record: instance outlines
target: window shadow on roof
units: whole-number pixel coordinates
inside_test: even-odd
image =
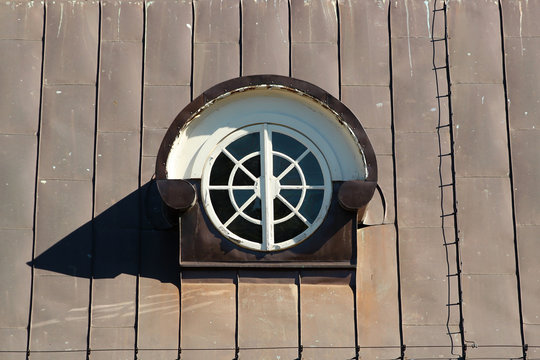
[[[156,226],[162,228],[169,227],[164,218],[159,216],[161,209],[161,201],[154,182],[149,182],[138,190],[133,192],[88,222],[81,226],[27,263],[34,268],[82,278],[114,278],[121,274],[138,275],[177,285],[179,277],[179,252],[178,229],[175,225],[167,230],[155,230]],[[156,219],[161,222],[156,225]]]

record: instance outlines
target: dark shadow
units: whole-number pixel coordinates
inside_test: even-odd
[[[128,274],[157,279],[163,282],[177,284],[179,277],[179,255],[178,226],[169,223],[163,213],[163,206],[154,182],[149,182],[139,189],[130,194],[97,216],[91,221],[83,225],[37,256],[29,265],[35,268],[83,278],[114,278],[121,274]]]

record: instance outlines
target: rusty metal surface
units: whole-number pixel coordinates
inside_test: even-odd
[[[240,72],[240,51],[238,43],[198,43],[194,45],[193,52],[194,59],[193,74],[194,81],[193,88],[193,93],[194,97],[199,95],[208,88],[224,81],[238,76]]]
[[[517,226],[517,233],[520,269],[521,289],[523,296],[522,300],[523,304],[523,321],[527,324],[540,324],[540,306],[537,300],[540,295],[540,286],[538,276],[540,272],[540,265],[537,259],[538,233],[540,230],[540,226],[535,225],[531,226]],[[527,337],[527,343],[531,343],[540,344],[539,338]]]
[[[96,78],[98,47],[99,1],[76,2],[61,0],[59,1],[47,1],[46,12],[46,18],[44,64],[44,84],[95,84]]]
[[[203,273],[191,275],[184,273],[181,288],[182,293],[181,314],[181,335],[180,344],[182,348],[196,350],[234,349],[235,345],[236,313],[236,273],[230,272],[221,274]]]
[[[386,358],[397,358],[400,354],[399,308],[397,304],[398,286],[396,240],[396,230],[393,224],[368,227],[358,230],[356,290],[357,301],[358,335],[358,344],[361,348],[360,355],[367,358],[374,358],[382,356]],[[375,347],[368,354],[362,350],[367,347]]]
[[[30,302],[30,288],[26,285],[30,282],[31,274],[31,269],[26,266],[26,262],[31,261],[32,247],[32,229],[15,229],[13,230],[0,230],[0,237],[4,242],[2,247],[2,251],[4,255],[0,264],[0,289],[4,289],[0,294],[0,301],[3,305],[0,309],[0,328],[6,328],[5,333],[10,329],[25,329],[27,322],[27,315]],[[20,334],[14,336],[12,340],[20,345]],[[0,337],[0,342],[8,340],[9,336],[1,336]],[[18,346],[18,348],[13,350],[21,350],[25,346]]]
[[[467,340],[474,343],[479,347],[469,349],[469,358],[511,358],[520,357],[522,353],[520,333],[520,324],[515,275],[496,275],[464,275],[463,280],[464,304],[464,312]]]
[[[99,131],[139,131],[140,127],[142,62],[142,42],[114,41],[102,41],[101,46],[99,88],[99,101],[97,127]]]
[[[0,133],[0,270],[0,358],[26,359],[28,310],[32,308],[29,348],[32,360],[84,360],[90,351],[90,359],[133,359],[137,346],[139,359],[170,359],[178,357],[180,294],[177,234],[150,230],[143,214],[139,225],[139,197],[144,200],[144,185],[154,174],[157,140],[191,98],[216,83],[243,74],[273,73],[297,76],[316,83],[350,107],[370,135],[379,165],[379,182],[384,200],[377,191],[371,223],[390,225],[360,230],[370,234],[370,244],[359,242],[357,274],[373,274],[357,278],[359,287],[393,292],[375,305],[398,308],[396,283],[400,281],[406,358],[453,358],[444,321],[445,304],[444,259],[441,239],[436,126],[437,117],[430,37],[433,1],[290,1],[253,1],[64,1],[16,1],[0,3]],[[518,300],[521,295],[524,338],[530,359],[539,357],[538,292],[538,177],[538,70],[538,2],[522,0],[452,0],[447,3],[457,176],[458,231],[463,240],[465,340],[470,342],[466,358],[522,358]],[[355,357],[351,302],[354,295],[349,285],[329,285],[319,278],[302,284],[301,305],[312,309],[321,325],[305,328],[303,359],[330,359]],[[399,319],[394,311],[366,311],[360,306],[373,298],[358,292],[359,330],[360,357],[394,359],[401,354],[395,332]],[[337,350],[309,348],[319,326],[347,343],[346,348]],[[283,350],[240,349],[239,358],[298,357],[298,342]],[[223,350],[182,350],[182,359],[234,359],[234,342]],[[399,264],[386,258],[396,244],[391,230],[396,219],[398,232],[401,278],[390,278]],[[296,289],[256,273],[245,286]],[[521,294],[517,290],[513,249],[512,217],[516,224]],[[213,90],[186,112],[190,115],[220,92]],[[33,270],[27,264],[31,259],[34,226],[36,259]],[[452,179],[447,157],[443,160],[444,180]],[[94,274],[90,270],[92,241],[96,247]],[[226,285],[218,282],[205,285],[210,293]],[[343,317],[340,329],[330,317],[331,312]],[[455,344],[459,344],[459,328],[451,324]],[[435,23],[435,37],[443,36],[441,21]],[[442,98],[442,116],[448,119],[447,100]],[[328,96],[312,88],[316,98],[325,102]],[[298,339],[298,328],[290,327],[290,339]],[[397,189],[397,219],[394,215],[394,185]],[[339,288],[339,298],[330,296],[327,289]],[[506,126],[505,100],[508,106],[509,144]],[[445,131],[443,149],[451,149]],[[441,208],[452,211],[452,198]],[[93,295],[91,299],[89,279],[93,274]],[[42,48],[45,60],[41,84]],[[139,293],[138,314],[134,305]],[[33,202],[37,208],[34,225]],[[93,208],[97,221],[91,223]]]
[[[34,136],[22,135],[6,135],[0,134],[0,172],[0,215],[0,228],[9,228],[13,229],[32,228],[33,222],[34,193],[37,149],[37,140]]]
[[[388,86],[390,79],[389,61],[388,50],[389,45],[388,30],[388,7],[391,2],[375,1],[351,1],[339,0],[338,4],[340,16],[339,20],[340,34],[341,75],[342,97],[346,89],[345,85],[377,85]],[[367,122],[363,125],[368,127]],[[366,102],[364,106],[370,104]]]
[[[65,350],[86,350],[86,342],[88,323],[89,280],[66,275],[37,275],[35,282],[33,308],[32,326],[31,347],[34,350],[60,351]]]
[[[194,43],[210,43],[215,42],[220,43],[233,42],[238,42],[239,36],[240,8],[240,0],[220,1],[199,1],[195,0],[193,3],[195,12],[194,16],[197,21],[194,27]]]
[[[141,251],[139,296],[138,331],[138,344],[141,349],[152,349],[156,351],[150,351],[143,357],[147,359],[170,358],[170,352],[162,349],[177,349],[179,345],[180,288],[177,235],[160,231],[141,231]]]
[[[12,134],[36,134],[39,121],[39,114],[41,71],[41,59],[42,45],[40,41],[0,40],[0,63],[4,65],[0,69],[0,107],[5,117],[0,124],[0,132]]]
[[[96,91],[93,86],[77,85],[57,85],[43,87],[43,107],[41,129],[41,140],[39,158],[39,172],[40,178],[51,179],[66,179],[89,180],[93,177],[95,114],[95,97]]]
[[[454,117],[454,128],[456,173],[460,176],[508,176],[508,149],[504,102],[504,90],[502,84],[469,84],[467,85],[457,85],[453,86]]]
[[[341,184],[334,182],[333,198],[326,218],[317,231],[309,237],[309,241],[304,241],[295,247],[278,252],[264,253],[243,248],[237,245],[220,234],[202,210],[202,205],[200,193],[200,180],[189,180],[197,188],[197,203],[182,215],[180,230],[180,263],[184,266],[247,266],[249,262],[252,267],[259,262],[258,266],[280,267],[290,263],[294,265],[300,263],[304,266],[345,266],[354,264],[353,246],[356,236],[356,214],[344,210],[337,201],[337,193]]]
[[[238,288],[238,344],[240,348],[252,349],[269,348],[274,352],[281,347],[290,347],[294,348],[298,346],[298,293],[296,281],[296,274],[292,272],[282,272],[278,273],[266,272],[261,274],[266,281],[261,284],[259,274],[239,272]],[[258,357],[256,350],[253,355]]]
[[[71,242],[65,247],[59,249],[66,262],[66,270],[68,274],[82,276],[90,274],[90,258],[92,237],[90,228],[82,226],[92,218],[92,182],[85,181],[39,180],[37,191],[39,195],[37,202],[37,212],[35,230],[35,258],[49,249],[62,239],[76,232],[77,242]],[[41,272],[47,273],[47,270],[36,270],[37,274]]]
[[[146,2],[146,18],[144,83],[154,85],[189,85],[191,77],[191,56],[187,56],[186,51],[191,50],[192,20],[192,6],[190,1],[173,1],[167,0],[163,1]]]
[[[438,143],[436,133],[411,133],[399,134],[395,140],[396,154],[397,218],[402,227],[413,227],[440,226],[441,204],[439,187],[440,183],[438,168]],[[452,206],[452,200],[446,196],[448,211]],[[418,178],[422,178],[422,183],[417,182]]]
[[[540,130],[515,130],[511,132],[513,178],[514,182],[515,209],[516,221],[519,224],[531,224],[540,225],[540,209],[539,205],[540,194],[537,188],[537,181],[540,177],[540,166],[537,160],[540,152]]]
[[[336,283],[336,279],[330,273],[325,278],[315,272],[315,281],[310,281],[310,273],[302,273],[302,281],[300,285],[300,307],[302,344],[307,348],[330,347],[347,348],[349,356],[354,356],[355,350],[354,297],[353,285],[349,283]]]
[[[39,2],[28,3],[27,1],[8,1],[10,2],[5,2],[0,5],[0,39],[13,39],[36,40],[41,40],[43,33],[43,7],[44,9],[43,3]]]
[[[144,90],[143,111],[144,128],[168,128],[171,122],[182,109],[185,106],[190,102],[190,86],[179,85],[177,86],[145,86]],[[158,153],[153,153],[152,156],[154,156]]]
[[[454,0],[449,2],[448,25],[450,39],[459,39],[459,42],[451,40],[449,44],[449,54],[452,67],[451,73],[452,83],[502,83],[503,77],[502,66],[501,35],[500,24],[499,1],[484,0],[472,1],[460,1]]]
[[[124,2],[116,0],[106,0],[101,2],[101,40],[104,41],[108,40],[113,41],[142,41],[144,23],[143,16],[143,0]]]
[[[99,350],[131,349],[133,348],[135,341],[135,329],[132,327],[100,327],[92,329],[91,344],[92,349]],[[121,355],[128,357],[129,355],[133,356],[133,351],[128,351]],[[110,359],[111,354],[108,355]]]
[[[289,22],[288,1],[283,0],[273,1],[241,0],[242,20],[242,75],[271,74],[283,75],[285,76],[289,75]]]
[[[512,219],[512,206],[510,182],[508,178],[459,178],[456,183],[459,190],[457,195],[458,207],[458,216],[462,250],[463,272],[473,274],[515,274],[514,249]],[[474,216],[481,213],[483,216]]]
[[[335,97],[339,99],[338,68],[338,46],[334,43],[305,43],[301,42],[297,43],[292,42],[291,48],[291,73],[293,77],[310,82],[323,88]]]

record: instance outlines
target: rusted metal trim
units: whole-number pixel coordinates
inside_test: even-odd
[[[308,97],[333,113],[341,124],[346,126],[358,144],[364,158],[366,169],[366,181],[377,182],[377,169],[375,153],[366,133],[358,120],[346,106],[330,94],[317,86],[305,81],[280,75],[254,75],[231,79],[216,85],[205,91],[185,107],[177,116],[167,131],[159,149],[156,162],[156,179],[167,179],[166,164],[169,153],[174,141],[180,132],[192,119],[214,103],[219,100],[236,93],[259,88],[279,88],[291,91],[300,95]]]
[[[338,201],[343,208],[348,211],[357,211],[364,208],[373,196],[378,183],[375,182],[355,180],[344,182],[340,188],[338,194]]]
[[[229,262],[183,262],[180,266],[181,269],[195,269],[199,270],[210,269],[214,270],[225,269],[229,270],[232,268],[236,269],[240,268],[259,269],[297,269],[301,268],[304,269],[345,270],[354,270],[357,266],[346,261],[340,262],[335,261],[321,262],[307,262],[309,261],[298,262],[293,260],[289,262]]]
[[[180,179],[158,179],[156,181],[157,187],[161,197],[165,204],[171,208],[181,212],[187,210],[195,204],[196,200],[196,191],[192,184],[187,181]]]

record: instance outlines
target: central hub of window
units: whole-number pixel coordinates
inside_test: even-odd
[[[210,154],[203,170],[201,188],[203,204],[210,219],[224,236],[243,247],[260,251],[277,251],[293,246],[304,240],[316,230],[324,219],[330,203],[332,192],[332,187],[329,167],[320,150],[305,136],[296,130],[280,125],[264,123],[249,126],[233,131],[221,140]]]

